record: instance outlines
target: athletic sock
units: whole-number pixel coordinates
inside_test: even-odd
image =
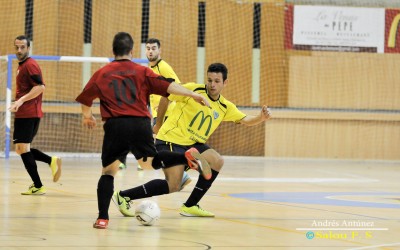
[[[98,207],[99,212],[98,219],[109,219],[108,211],[109,209],[110,203],[114,190],[114,177],[110,175],[102,175],[99,180],[98,183],[97,191]]]
[[[185,153],[181,153],[166,151],[159,151],[156,156],[154,156],[153,160],[152,165],[154,169],[167,168],[178,165],[187,165],[187,160],[184,154]]]
[[[127,157],[127,155],[123,155],[125,156],[121,156],[118,160],[123,164],[126,165]]]
[[[140,186],[138,186],[134,188],[122,191],[120,191],[120,195],[123,197],[128,197],[132,200],[150,197],[155,196],[157,196],[170,193],[169,192],[169,188],[168,183],[166,180],[160,179],[154,179]]]
[[[31,151],[33,155],[35,160],[39,161],[44,162],[50,165],[51,163],[51,157],[48,155],[44,153],[37,149],[33,148],[31,148],[30,151]]]
[[[197,183],[188,199],[184,204],[187,207],[191,207],[198,204],[199,202],[206,193],[211,186],[214,181],[217,177],[219,173],[219,172],[216,171],[212,169],[212,178],[209,180],[207,180],[201,175],[200,174]]]
[[[27,152],[20,155],[21,157],[25,167],[34,184],[35,187],[38,188],[42,187],[43,185],[40,178],[39,174],[37,170],[37,165],[34,157],[32,153],[31,152]]]

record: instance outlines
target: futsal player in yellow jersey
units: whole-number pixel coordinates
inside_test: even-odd
[[[200,152],[202,157],[208,162],[212,170],[212,174],[211,178],[207,180],[200,175],[195,187],[187,200],[180,209],[180,214],[184,216],[197,217],[214,217],[214,214],[202,209],[198,204],[217,177],[224,163],[222,156],[216,151],[206,144],[207,140],[211,135],[223,121],[233,122],[250,126],[256,125],[269,119],[271,115],[267,106],[263,106],[258,115],[247,115],[239,110],[234,104],[226,99],[220,94],[223,89],[228,83],[227,77],[228,71],[225,65],[218,63],[214,63],[209,66],[207,72],[207,84],[188,83],[183,86],[205,97],[210,102],[210,107],[201,107],[189,98],[183,98],[175,95],[171,95],[167,98],[172,101],[176,101],[176,105],[169,115],[158,132],[156,138],[156,147],[159,152],[164,151],[183,152],[189,148],[194,147]],[[168,193],[179,191],[179,186],[182,175],[183,168],[177,167],[170,167],[164,171],[169,188]],[[159,195],[155,190],[144,190],[144,184],[129,190],[121,191],[120,194],[128,200],[132,200]],[[155,179],[150,182],[161,182],[162,180]]]
[[[206,144],[207,140],[223,121],[233,122],[250,126],[256,125],[270,118],[270,112],[266,105],[262,107],[259,115],[255,116],[247,115],[239,110],[234,104],[223,97],[220,93],[228,83],[227,77],[228,71],[225,65],[218,63],[214,63],[209,66],[207,72],[207,84],[202,84],[190,83],[183,85],[187,88],[208,98],[211,108],[205,108],[199,107],[188,98],[184,98],[174,95],[170,95],[168,99],[176,102],[176,106],[158,132],[156,138],[156,147],[158,151],[165,150],[181,152],[190,147],[195,147],[209,163],[212,169],[212,179],[206,180],[200,176],[196,185],[188,199],[182,206],[179,213],[184,216],[197,217],[214,217],[214,214],[202,209],[198,204],[201,199],[212,185],[223,165],[224,161],[220,154]],[[174,174],[173,170],[165,171],[166,179],[173,179],[172,175],[179,176],[180,172]]]

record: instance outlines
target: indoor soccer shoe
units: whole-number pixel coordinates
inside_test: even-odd
[[[185,186],[186,186],[192,181],[190,177],[187,172],[183,172],[183,175],[181,183],[180,189],[179,191],[183,190]]]
[[[196,148],[191,148],[185,152],[185,157],[187,158],[189,167],[192,169],[196,170],[207,180],[211,179],[212,175],[211,169],[208,163],[201,155]]]
[[[122,214],[127,217],[135,217],[134,211],[131,211],[130,208],[131,208],[130,203],[132,201],[127,201],[124,197],[120,196],[119,192],[115,191],[112,197],[112,199],[114,203]]]
[[[214,217],[216,216],[212,213],[208,211],[204,210],[198,205],[193,206],[191,207],[187,207],[183,204],[180,209],[180,213],[182,216],[193,217]]]
[[[36,188],[34,185],[33,183],[29,188],[28,191],[20,193],[23,195],[42,195],[46,193],[46,190],[44,186],[40,187],[41,188]]]
[[[119,169],[126,169],[127,167],[124,163],[120,163],[119,165]]]
[[[109,220],[105,219],[97,219],[95,223],[93,224],[93,228],[102,229],[106,229],[108,225]]]
[[[53,182],[57,182],[59,179],[61,175],[61,167],[62,163],[61,158],[54,156],[52,157],[51,158],[51,162],[50,166],[53,178]]]

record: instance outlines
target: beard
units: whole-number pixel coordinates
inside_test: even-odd
[[[16,54],[17,57],[19,61],[23,61],[24,60],[28,57],[28,53],[24,53],[26,54]]]
[[[157,61],[159,58],[158,56],[154,56],[152,57],[147,57],[148,61],[151,62]]]

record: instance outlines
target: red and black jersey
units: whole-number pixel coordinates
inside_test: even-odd
[[[35,60],[29,57],[25,61],[20,62],[17,70],[16,83],[16,100],[29,93],[31,89],[35,86],[42,84],[44,85],[41,69]],[[36,97],[23,103],[23,104],[18,110],[15,114],[15,118],[39,118],[43,117],[42,106],[42,93]]]
[[[115,60],[97,71],[91,78],[80,95],[76,99],[76,101],[90,107],[96,98],[100,98],[100,110],[103,120],[113,117],[126,116],[151,117],[148,109],[149,97],[150,94],[156,94],[168,97],[167,90],[170,84],[168,80],[161,76],[156,74],[149,68],[135,63],[129,60]]]

